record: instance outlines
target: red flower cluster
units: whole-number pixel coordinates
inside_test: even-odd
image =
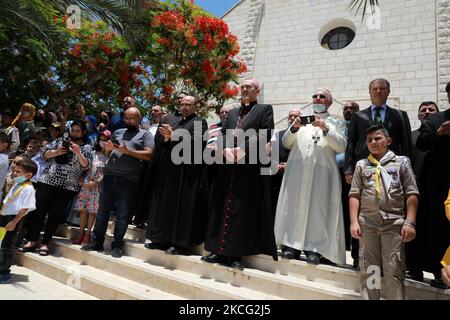
[[[73,56],[75,57],[79,57],[81,52],[81,45],[77,44],[78,45],[75,45],[72,49],[71,48],[69,53]]]
[[[237,72],[239,73],[237,74],[240,74],[248,71],[247,65],[243,61],[239,61],[237,62],[239,67],[239,68]]]
[[[203,42],[206,48],[210,51],[214,49],[216,45],[214,38],[209,34],[205,34],[204,40]]]
[[[163,92],[165,96],[171,96],[171,95],[175,90],[172,86],[168,85],[165,85],[163,89]]]
[[[172,46],[172,42],[169,39],[161,37],[158,37],[156,40],[159,44],[166,47],[170,47]]]
[[[104,40],[106,41],[110,41],[114,38],[115,38],[116,35],[115,32],[110,32],[106,34],[103,37]]]
[[[196,30],[200,30],[205,33],[212,33],[220,38],[223,38],[228,34],[229,30],[228,25],[222,20],[215,17],[209,17],[201,15],[199,15],[194,18],[194,27]]]
[[[238,95],[239,93],[239,87],[236,85],[232,87],[230,85],[226,85],[228,86],[224,89],[223,94],[226,99],[229,99]]]
[[[103,52],[104,53],[109,56],[110,55],[112,54],[112,49],[109,47],[105,45],[100,45],[100,48]]]
[[[161,14],[154,17],[152,24],[153,27],[158,27],[162,25],[166,30],[180,31],[185,29],[186,25],[186,21],[185,17],[178,12],[173,10],[168,10],[170,11],[166,11]]]
[[[202,64],[202,69],[205,74],[207,78],[207,82],[208,84],[212,82],[214,78],[215,69],[214,68],[210,60],[205,60]]]

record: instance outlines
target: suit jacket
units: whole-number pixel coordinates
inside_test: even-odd
[[[349,128],[347,146],[345,156],[344,172],[352,175],[357,161],[368,157],[369,153],[367,145],[367,139],[366,131],[370,126],[374,125],[371,112],[371,108],[370,107],[363,110],[353,113]],[[392,140],[392,142],[389,148],[391,150],[397,155],[402,155],[411,158],[412,150],[411,129],[409,119],[407,113],[387,106],[383,125],[389,133]]]

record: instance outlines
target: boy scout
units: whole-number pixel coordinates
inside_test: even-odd
[[[363,299],[379,300],[381,293],[381,269],[383,272],[386,286],[383,290],[386,299],[405,299],[405,289],[404,284],[405,274],[404,243],[411,241],[415,238],[415,221],[419,195],[412,168],[409,159],[403,156],[396,156],[392,151],[388,150],[391,140],[386,129],[380,126],[371,126],[367,131],[367,143],[370,154],[368,158],[357,162],[349,195],[350,215],[351,223],[350,230],[352,237],[360,240],[360,249],[359,253],[361,293]]]

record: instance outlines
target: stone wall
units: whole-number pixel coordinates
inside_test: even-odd
[[[437,44],[438,52],[438,72],[439,106],[443,109],[448,106],[448,102],[447,95],[445,91],[445,87],[448,82],[450,82],[450,0],[437,0],[436,6],[437,6],[436,10],[438,14],[437,24],[438,38]]]
[[[438,81],[441,89],[449,74],[449,55],[448,36],[450,28],[449,15],[449,0],[381,0],[380,25],[370,24],[347,10],[347,1],[337,0],[243,0],[224,16],[231,29],[239,38],[243,55],[248,61],[253,44],[256,48],[251,65],[250,74],[260,80],[263,86],[262,101],[274,104],[276,121],[282,119],[292,107],[309,103],[314,89],[321,87],[330,88],[338,102],[350,99],[356,100],[363,108],[369,105],[368,85],[371,79],[382,76],[391,82],[391,90],[390,105],[408,111],[413,129],[418,127],[417,106],[424,100],[438,100]],[[320,31],[334,21],[344,21],[353,25],[356,33],[355,39],[349,46],[340,50],[327,50],[320,45]],[[255,24],[255,8],[262,8],[260,22]],[[341,113],[340,104],[336,101],[330,112],[337,114]],[[258,38],[252,43],[248,41],[249,30]],[[436,45],[439,41],[439,69],[440,75],[438,80],[438,67]],[[443,13],[436,24],[436,9]],[[436,25],[439,26],[439,40],[436,34]],[[440,104],[446,106],[443,102],[443,95]]]

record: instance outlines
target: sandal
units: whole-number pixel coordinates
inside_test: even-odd
[[[37,246],[35,245],[36,246],[31,246],[27,247],[23,246],[18,248],[17,251],[20,252],[34,252],[36,250]]]
[[[90,243],[90,234],[86,234],[86,236],[85,234],[82,240],[81,245],[85,245]]]
[[[41,249],[43,248],[39,249],[39,256],[48,256],[50,253],[48,249]]]
[[[79,239],[73,241],[72,244],[78,245],[82,244],[83,241],[85,236],[84,234],[81,234],[79,238]]]

